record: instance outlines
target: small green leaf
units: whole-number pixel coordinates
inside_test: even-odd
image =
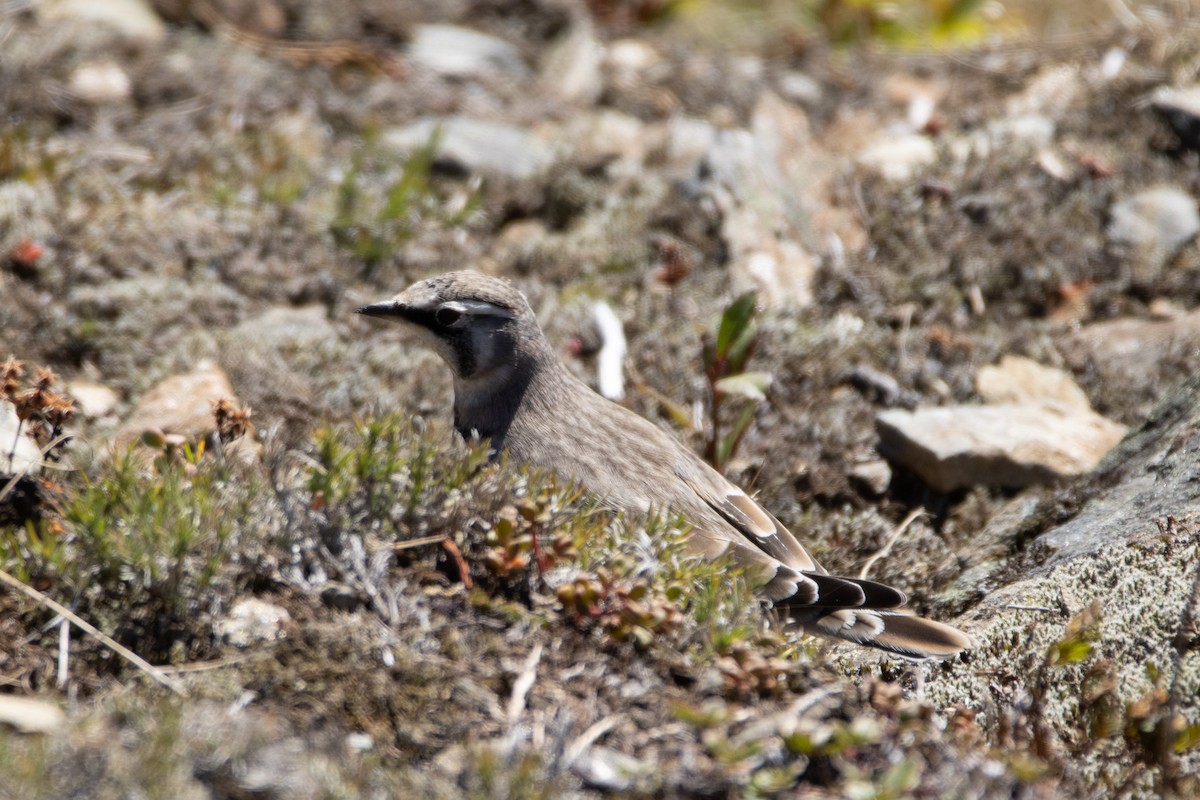
[[[904,759],[887,768],[879,781],[879,794],[886,797],[898,797],[916,788],[919,782],[919,771],[915,762],[908,759]]]
[[[676,718],[688,724],[702,728],[711,728],[725,722],[729,716],[729,711],[725,704],[719,701],[713,701],[701,706],[690,706],[683,703],[674,703],[670,709]]]
[[[1070,639],[1058,643],[1052,662],[1054,665],[1058,666],[1082,662],[1088,658],[1093,650],[1090,642],[1078,639]]]
[[[508,547],[511,542],[514,531],[513,523],[508,518],[500,518],[496,525],[496,535],[499,542],[503,547]]]
[[[742,372],[757,338],[757,326],[752,318],[741,330],[730,345],[727,357],[727,373]]]
[[[747,790],[747,797],[770,797],[781,793],[793,787],[807,766],[806,762],[797,763],[793,762],[778,767],[766,767],[756,770],[751,777]]]
[[[673,421],[685,430],[690,431],[694,430],[691,415],[686,407],[674,401],[654,388],[638,382],[634,386],[639,390],[648,394],[661,404]]]
[[[753,419],[754,403],[746,403],[738,419],[728,434],[719,441],[716,453],[716,466],[720,467],[727,463],[732,456],[735,447],[740,440],[742,435]]]
[[[718,390],[724,394],[738,396],[757,401],[765,400],[765,394],[770,385],[772,378],[771,374],[766,372],[746,372],[723,378],[717,381],[715,385]]]
[[[724,358],[728,356],[732,344],[751,321],[755,310],[755,292],[751,291],[741,295],[733,301],[723,314],[719,326],[715,354],[717,358]]]
[[[1176,735],[1174,745],[1174,750],[1178,755],[1189,751],[1200,745],[1200,723],[1193,723],[1185,727]]]

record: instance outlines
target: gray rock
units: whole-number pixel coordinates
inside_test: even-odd
[[[495,74],[518,78],[526,77],[531,73],[516,48],[504,40],[466,28],[441,24],[416,25],[406,52],[410,61],[437,73],[451,77],[468,77]]]
[[[258,316],[248,319],[220,336],[221,362],[226,367],[239,394],[260,414],[271,420],[290,420],[311,413],[321,391],[326,389],[323,366],[344,356],[337,333],[329,321],[326,306],[314,304],[297,308],[284,306],[269,309]]]
[[[880,495],[887,491],[892,479],[892,470],[886,461],[881,458],[869,461],[854,464],[849,471],[850,478],[864,487],[873,494]]]
[[[1124,436],[1125,428],[1094,413],[1066,413],[1050,406],[1009,404],[989,406],[955,406],[908,411],[892,410],[882,412],[875,418],[880,452],[892,461],[911,468],[935,488],[943,492],[974,485],[1020,487],[1051,482],[1087,473]]]
[[[384,131],[380,138],[382,144],[402,154],[406,154],[429,143],[437,135],[437,159],[465,172],[489,172],[520,179],[533,177],[548,167],[553,161],[553,153],[550,147],[530,131],[512,125],[457,117],[426,117],[404,128],[395,128]]]
[[[904,389],[894,377],[866,365],[855,365],[848,370],[844,379],[854,386],[870,400],[886,407],[900,406],[907,408],[916,407],[920,397],[913,391]]]
[[[243,343],[253,342],[280,352],[289,351],[294,352],[311,348],[336,337],[337,333],[329,321],[326,307],[317,303],[301,307],[277,306],[239,324],[233,331]]]
[[[1138,700],[1155,684],[1146,674],[1150,665],[1162,673],[1164,687],[1175,681],[1173,655],[1186,608],[1200,558],[1194,520],[1200,517],[1200,373],[1170,391],[1141,427],[1130,434],[1086,480],[1042,501],[1040,512],[1024,516],[1023,535],[1035,537],[1022,548],[1018,577],[1011,579],[1013,565],[1000,565],[987,574],[969,573],[963,590],[981,599],[968,613],[953,621],[969,633],[974,641],[969,662],[955,665],[930,685],[928,700],[938,707],[952,703],[992,707],[1009,703],[1033,688],[1042,655],[1063,638],[1067,621],[1094,602],[1100,603],[1094,652],[1110,672],[1118,707]],[[1040,715],[1050,731],[1078,724],[1079,673],[1063,669],[1047,672]],[[1195,720],[1200,702],[1194,688],[1200,680],[1200,662],[1189,654],[1181,659],[1179,715]],[[1195,769],[1194,752],[1180,765],[1184,772]],[[1046,521],[1062,520],[1065,512],[1070,518],[1047,529]],[[1042,519],[1042,532],[1028,527]]]
[[[737,129],[717,130],[700,167],[699,193],[716,206],[722,217],[721,234],[729,251],[731,276],[736,290],[758,289],[763,303],[775,306],[806,307],[813,302],[812,285],[816,264],[803,242],[808,216],[799,199],[805,194],[795,188],[808,183],[807,164],[797,159],[796,154],[805,151],[810,143],[808,121],[803,112],[765,91],[756,105],[752,119],[752,130]]]
[[[1024,528],[1032,523],[1042,498],[1031,492],[1021,492],[990,517],[983,529],[973,534],[968,544],[957,555],[957,560],[965,569],[949,588],[939,593],[939,599],[953,603],[977,602],[986,592],[986,588],[991,585],[989,575],[1003,564]]]
[[[1177,188],[1164,186],[1146,190],[1117,203],[1112,207],[1108,235],[1111,241],[1132,246],[1134,253],[1134,280],[1140,282],[1149,282],[1158,276],[1168,260],[1200,231],[1200,216],[1197,212],[1196,201],[1191,195]]]
[[[1169,371],[1182,364],[1194,364],[1197,352],[1200,348],[1200,310],[1171,319],[1163,320],[1129,319],[1106,320],[1063,333],[1057,343],[1068,365],[1077,372],[1090,371],[1096,374],[1105,391],[1125,395],[1135,414],[1145,415],[1160,400],[1162,380],[1178,380],[1178,375],[1172,377]]]
[[[1065,354],[1082,364],[1089,361],[1106,372],[1125,373],[1135,377],[1155,367],[1156,363],[1174,355],[1182,355],[1200,346],[1200,311],[1194,311],[1180,317],[1166,320],[1124,319],[1106,320],[1088,325],[1065,336],[1063,345]]]

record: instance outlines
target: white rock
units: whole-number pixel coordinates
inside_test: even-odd
[[[406,53],[412,62],[440,74],[452,77],[467,77],[499,73],[514,77],[526,77],[530,72],[513,45],[501,39],[462,27],[440,24],[416,25]]]
[[[108,415],[115,407],[119,400],[116,392],[106,385],[93,381],[81,379],[71,382],[67,387],[67,393],[73,398],[82,414],[89,419],[96,419]]]
[[[1080,68],[1073,64],[1061,64],[1044,68],[1034,77],[1023,91],[1009,99],[1007,106],[1008,116],[1013,117],[1032,115],[1056,115],[1066,111],[1083,90],[1083,82]]]
[[[98,24],[112,29],[129,39],[152,43],[164,40],[167,34],[166,26],[150,5],[142,0],[44,0],[32,5],[40,19],[51,22],[72,19]]]
[[[989,124],[988,131],[995,145],[1008,141],[1027,145],[1032,148],[1047,148],[1053,141],[1056,130],[1056,123],[1047,116],[1031,114],[1009,117]]]
[[[976,390],[985,402],[991,404],[1049,404],[1066,411],[1091,412],[1091,404],[1086,395],[1069,374],[1057,369],[1043,365],[1022,356],[1004,355],[997,365],[982,366],[976,377]]]
[[[608,64],[616,70],[636,73],[652,67],[661,61],[661,55],[649,44],[641,40],[629,38],[615,41],[609,44],[606,54]]]
[[[77,97],[94,104],[116,104],[129,99],[132,89],[129,77],[121,67],[111,61],[81,65],[70,75],[69,88]]]
[[[541,63],[540,73],[543,83],[561,99],[569,103],[594,103],[603,90],[604,86],[600,68],[604,58],[604,49],[597,40],[590,24],[579,24],[574,26],[562,37],[547,49]]]
[[[644,123],[632,116],[610,109],[599,109],[593,112],[581,114],[567,124],[562,138],[570,148],[572,158],[584,170],[594,169],[618,160],[625,161],[632,165],[640,165],[646,157],[646,136]]]
[[[849,472],[851,478],[860,483],[875,495],[882,495],[889,487],[892,477],[892,471],[886,460],[876,459],[870,461],[858,463],[852,466]]]
[[[597,355],[598,388],[601,395],[611,400],[620,401],[624,396],[624,380],[623,369],[627,346],[622,324],[610,306],[603,301],[597,301],[592,308],[592,316],[600,335],[602,344]]]
[[[290,615],[285,608],[254,598],[250,598],[238,602],[228,616],[214,622],[214,632],[218,639],[235,647],[244,648],[262,642],[271,642],[287,637],[287,628],[291,623]]]
[[[911,468],[936,490],[947,491],[974,485],[1019,487],[1050,482],[1083,474],[1093,468],[1124,435],[1125,427],[1093,413],[1065,412],[1045,405],[1004,405],[984,406],[955,406],[921,409],[916,411],[888,410],[876,415],[876,429],[880,438],[879,449],[889,460]]]
[[[1144,278],[1153,278],[1169,258],[1200,231],[1200,216],[1197,212],[1196,201],[1191,195],[1177,188],[1165,186],[1145,190],[1112,206],[1108,237],[1115,242],[1131,244],[1136,250]]]
[[[804,307],[813,302],[812,282],[815,271],[814,261],[803,243],[809,217],[802,195],[812,186],[810,164],[798,156],[811,145],[808,121],[803,111],[765,90],[756,104],[751,121],[752,129],[718,129],[712,133],[712,142],[693,181],[700,193],[721,212],[721,235],[727,246],[735,291],[758,289],[762,302],[771,306]]]
[[[1105,80],[1111,80],[1119,74],[1126,62],[1128,57],[1128,52],[1120,48],[1115,47],[1109,49],[1104,55],[1100,65],[1100,75]]]
[[[572,765],[575,772],[588,786],[606,792],[625,792],[631,789],[636,778],[648,771],[647,766],[637,759],[606,747],[591,746]]]
[[[781,75],[778,81],[778,88],[781,95],[791,101],[807,105],[813,105],[820,101],[822,94],[822,89],[818,82],[806,74],[798,71],[789,71]]]
[[[1073,172],[1054,151],[1048,148],[1040,151],[1037,156],[1037,164],[1045,173],[1059,181],[1066,183],[1073,179]]]
[[[926,136],[918,134],[907,134],[897,137],[888,137],[869,146],[858,155],[857,160],[859,164],[878,173],[887,181],[902,182],[910,180],[923,169],[936,161],[937,155],[934,143]]]
[[[156,429],[168,434],[177,434],[189,439],[201,436],[215,430],[212,402],[222,398],[236,399],[233,389],[225,372],[215,362],[206,359],[198,363],[191,372],[168,377],[145,394],[118,430],[116,440],[119,450],[142,435],[147,429]]]
[[[429,143],[435,133],[439,135],[438,146],[438,158],[451,161],[467,172],[486,171],[521,179],[532,177],[548,167],[553,162],[553,153],[547,144],[528,130],[507,124],[455,116],[442,118],[426,117],[404,128],[395,128],[384,131],[380,138],[382,144],[400,153],[406,154]]]
[[[803,308],[810,306],[815,301],[812,286],[816,273],[815,259],[800,245],[795,241],[781,240],[768,249],[754,251],[732,263],[730,269],[735,279],[740,275],[748,276],[761,294],[760,300],[766,306],[778,308],[782,307]]]
[[[692,170],[695,166],[714,146],[717,133],[716,128],[708,121],[680,115],[673,118],[668,122],[666,156],[671,165],[681,170]]]
[[[21,697],[8,694],[0,694],[0,725],[9,725],[21,733],[34,734],[42,734],[51,733],[61,728],[65,720],[65,714],[57,704],[36,698]]]
[[[12,475],[22,472],[35,470],[41,462],[41,450],[36,441],[25,433],[14,408],[8,401],[0,400],[0,475]]]

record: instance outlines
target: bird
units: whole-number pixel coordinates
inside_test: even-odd
[[[757,502],[664,429],[628,409],[599,395],[565,366],[545,336],[525,296],[510,281],[464,269],[418,281],[390,299],[358,308],[356,313],[404,323],[447,364],[453,376],[453,426],[462,437],[489,440],[493,458],[507,453],[508,462],[542,469],[577,484],[618,512],[643,516],[668,509],[688,522],[687,550],[705,558],[728,553],[754,580],[758,596],[807,633],[873,647],[908,659],[949,658],[972,645],[969,637],[954,627],[905,611],[906,595],[899,590],[870,580],[829,575],[787,528]]]

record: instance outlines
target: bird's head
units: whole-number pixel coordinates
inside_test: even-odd
[[[528,302],[522,293],[506,281],[471,271],[458,271],[420,281],[388,300],[358,308],[357,312],[368,316],[398,320],[416,330],[424,341],[448,364],[458,379],[469,381],[517,366],[524,357],[539,356],[544,348],[544,340]]]

